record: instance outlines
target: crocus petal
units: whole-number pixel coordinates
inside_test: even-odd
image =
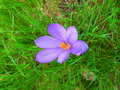
[[[48,28],[48,33],[54,37],[63,41],[66,41],[67,39],[67,32],[64,27],[59,24],[55,23],[51,24],[50,24]]]
[[[38,52],[36,56],[36,61],[40,62],[41,63],[48,63],[54,60],[61,54],[62,50],[60,48],[57,48],[53,49],[46,49]]]
[[[71,49],[71,53],[79,56],[80,55],[84,53],[88,50],[89,47],[88,47],[87,43],[81,40],[79,40],[75,42],[75,45],[74,43]]]
[[[76,26],[72,26],[68,28],[67,31],[67,40],[71,45],[75,43],[77,41],[78,37],[78,33],[75,27]]]
[[[38,47],[43,48],[55,48],[59,47],[60,43],[61,43],[63,42],[59,40],[49,36],[41,36],[43,37],[39,37],[39,38],[35,40],[35,43]]]
[[[58,58],[57,62],[62,64],[69,56],[70,52],[70,50],[65,50],[63,53],[62,52]]]

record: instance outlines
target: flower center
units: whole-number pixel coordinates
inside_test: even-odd
[[[62,42],[59,47],[63,48],[65,50],[71,48],[71,45],[68,43]]]

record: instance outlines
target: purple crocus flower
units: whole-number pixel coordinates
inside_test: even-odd
[[[48,28],[48,33],[54,37],[46,36],[39,37],[39,38],[35,40],[35,44],[39,47],[45,49],[43,50],[38,52],[36,56],[36,61],[40,62],[41,63],[48,63],[56,59],[56,57],[57,59],[58,57],[57,62],[62,64],[65,60],[69,57],[70,53],[74,54],[79,56],[87,51],[89,47],[88,47],[87,43],[83,42],[85,41],[79,40],[78,39],[78,33],[75,27],[73,26],[69,27],[66,31],[64,27],[59,24],[55,23],[52,24],[50,24]]]

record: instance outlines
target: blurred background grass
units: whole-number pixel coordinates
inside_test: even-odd
[[[120,1],[118,0],[0,0],[0,90],[48,90],[106,90],[120,90],[120,80],[120,29],[119,25],[120,21],[120,9],[119,11]],[[50,63],[46,64],[41,64],[35,61],[35,56],[37,52],[41,50],[34,44],[34,40],[39,37],[44,35],[48,35],[47,28],[50,23],[58,23],[62,25],[66,28],[74,25],[77,29],[79,33],[79,40],[83,40],[88,43],[89,49],[86,53],[81,56],[70,55],[69,59],[61,65],[56,62],[56,60]]]

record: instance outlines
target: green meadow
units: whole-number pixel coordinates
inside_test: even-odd
[[[120,90],[120,6],[120,0],[0,0],[0,90]],[[62,64],[60,64],[55,60],[52,62],[44,64],[37,62],[35,59],[37,52],[43,50],[36,46],[34,42],[38,37],[45,36],[50,36],[47,31],[47,29],[50,23],[57,23],[63,25],[66,29],[71,26],[75,26],[79,34],[78,39],[84,41],[88,44],[89,48],[87,52],[80,56],[75,56],[77,55],[70,54],[69,58]]]

